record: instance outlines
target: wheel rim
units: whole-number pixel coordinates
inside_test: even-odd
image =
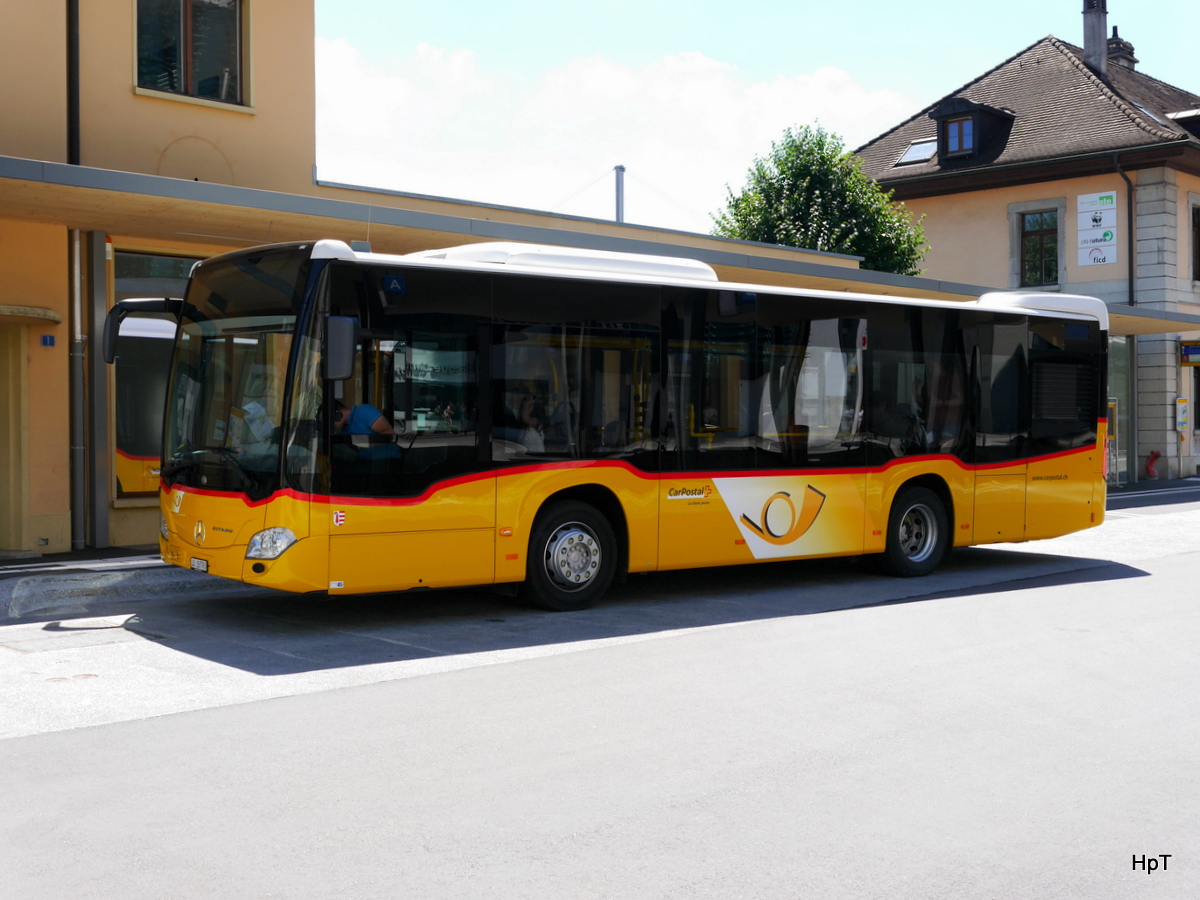
[[[924,504],[915,504],[906,510],[899,524],[898,544],[905,557],[913,562],[923,562],[931,556],[937,544],[938,536],[937,520],[931,508]]]
[[[602,551],[599,539],[592,529],[580,522],[570,522],[559,526],[551,535],[546,545],[544,555],[544,568],[552,583],[561,589],[570,592],[581,590],[594,580],[602,564]]]

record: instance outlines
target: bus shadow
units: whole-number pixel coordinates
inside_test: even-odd
[[[633,575],[626,584],[614,586],[602,603],[583,612],[557,614],[526,608],[515,599],[479,589],[348,597],[276,594],[193,599],[160,607],[142,608],[126,627],[177,651],[267,677],[337,669],[519,651],[538,656],[542,648],[787,617],[814,615],[882,605],[918,602],[1059,585],[1084,584],[1147,575],[1140,569],[1107,561],[975,548],[957,552],[936,574],[918,579],[898,579],[877,575],[864,559],[831,559]]]

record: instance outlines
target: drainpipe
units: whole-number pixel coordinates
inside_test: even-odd
[[[1136,275],[1136,244],[1134,228],[1135,219],[1134,214],[1134,197],[1135,189],[1130,179],[1119,163],[1119,153],[1113,153],[1113,162],[1116,170],[1126,183],[1127,193],[1128,291],[1128,306],[1137,306],[1135,285]]]
[[[72,229],[69,233],[70,279],[70,319],[71,337],[69,363],[70,451],[70,489],[71,543],[73,551],[84,549],[86,542],[85,342],[82,306],[82,248],[80,230]],[[80,165],[79,0],[67,0],[67,163],[73,165]]]
[[[67,11],[67,162],[72,165],[80,165],[80,82],[79,59],[79,0],[68,0]]]
[[[82,318],[82,258],[81,235],[80,230],[70,230],[69,235],[71,294],[70,300],[71,336],[69,371],[70,387],[70,429],[71,541],[73,550],[84,549],[86,537],[86,477],[84,355],[85,351]]]

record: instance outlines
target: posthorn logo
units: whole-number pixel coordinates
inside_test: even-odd
[[[740,519],[766,542],[775,545],[788,545],[803,536],[811,527],[822,509],[827,495],[808,484],[805,490],[801,506],[798,512],[790,492],[779,491],[767,498],[757,522],[743,513]]]

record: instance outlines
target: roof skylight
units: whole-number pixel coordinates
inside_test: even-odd
[[[927,161],[935,155],[937,148],[937,138],[932,138],[912,142],[904,153],[894,165],[901,165]]]

